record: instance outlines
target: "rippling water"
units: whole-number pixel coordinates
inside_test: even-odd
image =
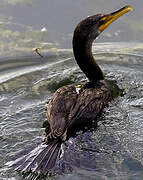
[[[94,45],[93,49],[97,61],[102,67],[105,73],[106,78],[110,83],[116,98],[105,111],[103,117],[99,120],[97,128],[93,127],[93,131],[88,131],[84,134],[80,133],[75,137],[71,138],[67,143],[66,152],[70,149],[70,152],[68,161],[72,161],[73,167],[70,173],[57,176],[53,179],[96,179],[100,180],[109,179],[119,179],[123,180],[128,179],[139,180],[143,178],[143,91],[143,83],[142,79],[143,75],[142,66],[143,68],[142,44],[134,43],[100,43]],[[73,84],[85,80],[85,77],[76,64],[73,56],[71,50],[61,51],[55,50],[59,53],[52,53],[55,55],[46,55],[42,58],[36,56],[28,57],[21,57],[2,59],[0,61],[0,121],[0,179],[21,179],[23,177],[16,172],[6,169],[5,163],[9,161],[14,154],[27,147],[34,146],[42,141],[44,137],[44,128],[41,126],[46,119],[45,110],[46,104],[56,89],[67,84]],[[106,48],[106,52],[101,50]]]

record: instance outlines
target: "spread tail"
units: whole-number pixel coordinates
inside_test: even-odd
[[[23,172],[27,172],[31,171],[32,172],[36,172],[44,174],[46,174],[52,170],[55,167],[57,159],[60,157],[61,151],[61,142],[57,140],[53,140],[55,141],[52,141],[47,144],[45,143],[41,144],[37,147],[31,151],[27,154],[15,160],[10,166],[14,168],[16,170]]]

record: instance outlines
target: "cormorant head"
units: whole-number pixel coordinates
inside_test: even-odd
[[[92,41],[105,29],[113,22],[121,16],[129,11],[133,10],[131,6],[126,6],[121,9],[112,13],[108,14],[98,14],[88,17],[80,22],[77,26],[74,33],[74,36],[79,36],[77,37],[81,39],[79,40],[88,41]]]

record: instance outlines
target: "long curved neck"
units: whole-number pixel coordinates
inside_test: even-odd
[[[86,40],[88,41],[79,38],[77,35],[74,35],[73,40],[73,50],[75,58],[77,62],[77,63],[81,69],[90,81],[94,81],[103,80],[104,78],[103,72],[102,71],[99,66],[96,62],[92,54],[92,46],[93,40]]]

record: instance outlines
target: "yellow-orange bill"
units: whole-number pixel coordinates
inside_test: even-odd
[[[119,18],[119,17],[128,12],[133,10],[131,6],[126,6],[122,8],[121,9],[110,14],[104,16],[101,20],[103,22],[99,28],[100,32],[101,32],[105,29],[113,22]]]

